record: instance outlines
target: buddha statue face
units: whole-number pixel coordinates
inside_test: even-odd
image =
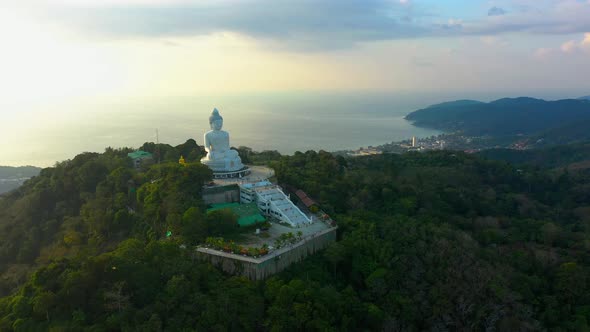
[[[223,125],[223,120],[221,119],[217,119],[210,123],[210,125],[211,129],[217,131],[221,130],[221,129]]]

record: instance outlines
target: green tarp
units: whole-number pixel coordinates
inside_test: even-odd
[[[152,157],[152,155],[151,153],[139,150],[131,153],[128,153],[128,157],[129,157],[132,159],[144,158],[148,158]]]
[[[211,208],[206,211],[211,212],[216,210],[225,209],[229,209],[237,215],[238,215],[238,224],[241,226],[246,226],[254,224],[260,222],[264,222],[266,219],[261,215],[256,203],[243,204],[237,203],[226,203],[222,204],[213,204]]]

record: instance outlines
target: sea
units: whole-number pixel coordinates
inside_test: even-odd
[[[428,95],[354,92],[322,93],[272,93],[178,97],[122,98],[105,98],[100,100],[39,103],[25,110],[2,111],[0,150],[0,165],[16,166],[29,165],[48,167],[59,161],[71,159],[81,152],[102,152],[107,147],[139,147],[145,142],[157,142],[178,145],[190,138],[195,139],[199,145],[203,145],[203,135],[209,128],[208,117],[215,106],[224,119],[224,129],[230,133],[231,146],[248,146],[257,151],[276,150],[284,154],[291,154],[296,151],[319,150],[331,151],[350,150],[418,137],[427,137],[439,134],[436,130],[415,127],[403,117],[410,112],[447,99],[436,95]]]

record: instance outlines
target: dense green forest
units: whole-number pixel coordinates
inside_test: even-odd
[[[523,134],[528,135],[535,135],[557,144],[589,138],[587,131],[581,128],[588,128],[578,124],[590,122],[590,101],[586,99],[569,99],[550,101],[525,97],[518,98],[505,98],[486,103],[469,100],[463,100],[438,104],[412,112],[406,116],[406,120],[413,121],[415,125],[433,128],[452,132],[459,131],[471,136],[479,136],[484,135],[499,136]],[[582,135],[577,135],[573,131]]]
[[[544,168],[564,168],[573,169],[590,166],[590,143],[585,143],[554,146],[537,149],[520,150],[510,149],[493,149],[483,150],[477,153],[484,158],[508,162],[512,164],[520,165],[524,164]]]
[[[243,278],[225,275],[211,266],[196,260],[190,247],[217,231],[219,219],[206,217],[200,196],[201,185],[211,178],[210,170],[195,162],[202,154],[192,141],[178,147],[144,145],[144,149],[160,153],[162,164],[136,171],[130,165],[126,149],[83,154],[49,168],[17,190],[0,198],[0,229],[4,237],[0,245],[0,331],[245,331],[335,331],[386,330],[395,331],[450,330],[530,331],[537,330],[583,331],[590,329],[590,171],[586,169],[548,169],[535,166],[517,166],[457,152],[443,151],[346,159],[321,151],[282,156],[275,152],[256,153],[246,148],[238,149],[242,158],[269,163],[276,171],[278,182],[306,190],[339,224],[339,241],[320,253],[265,281],[253,282]],[[175,161],[180,153],[191,157],[186,168]],[[164,236],[169,229],[174,235]]]

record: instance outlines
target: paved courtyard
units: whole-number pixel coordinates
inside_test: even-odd
[[[272,226],[267,231],[263,231],[259,234],[252,234],[244,235],[244,240],[239,242],[240,245],[247,247],[259,247],[264,244],[270,246],[274,246],[275,240],[279,238],[283,234],[291,232],[295,237],[300,230],[302,233],[302,237],[305,238],[312,237],[313,235],[330,228],[330,226],[323,221],[317,220],[313,224],[297,228],[292,227],[277,223],[278,222],[271,222]]]

